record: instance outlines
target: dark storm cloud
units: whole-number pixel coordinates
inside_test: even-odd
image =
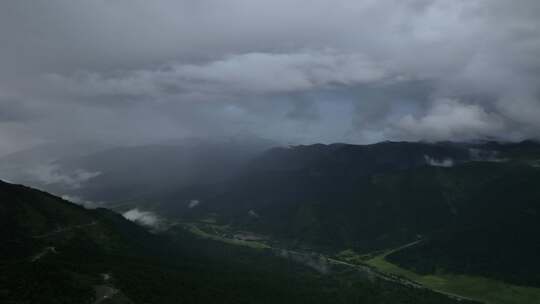
[[[23,122],[38,118],[38,114],[28,105],[24,101],[14,98],[10,98],[9,97],[0,99],[0,123],[6,123]]]
[[[323,141],[369,142],[387,139],[463,140],[490,137],[506,139],[540,138],[540,36],[540,2],[535,0],[425,0],[409,1],[387,0],[288,0],[264,1],[242,0],[221,1],[123,0],[72,1],[64,0],[34,1],[8,0],[0,2],[0,154],[40,142],[82,139],[127,143],[139,143],[189,136],[223,136],[249,133],[289,143]]]
[[[292,108],[287,114],[287,118],[295,120],[318,121],[321,114],[318,108],[316,103],[309,99],[309,95],[308,97],[301,96],[291,100]]]

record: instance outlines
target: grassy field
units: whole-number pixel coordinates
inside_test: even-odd
[[[365,261],[369,265],[383,272],[401,276],[417,282],[428,288],[445,293],[469,298],[490,304],[527,304],[540,303],[540,288],[525,287],[508,284],[503,282],[482,277],[477,277],[465,275],[444,274],[428,275],[421,275],[388,262],[385,258],[391,251]]]
[[[415,244],[412,243],[392,250],[365,255],[358,255],[351,250],[347,250],[338,255],[336,259],[355,264],[360,263],[369,265],[385,273],[401,276],[421,284],[427,288],[446,294],[472,299],[488,304],[531,304],[540,303],[540,288],[525,287],[508,284],[503,282],[487,278],[464,275],[448,274],[422,275],[400,267],[387,261],[385,257],[391,253]],[[198,236],[235,245],[245,246],[256,249],[261,249],[270,248],[268,245],[261,242],[240,240],[224,237],[204,231],[194,224],[185,224],[190,231]],[[216,229],[225,228],[217,226],[211,226]]]
[[[271,247],[261,242],[253,241],[247,241],[229,238],[221,237],[217,235],[206,232],[200,229],[197,225],[193,224],[186,224],[186,227],[193,233],[201,237],[223,242],[230,244],[249,247],[255,249],[266,249]]]

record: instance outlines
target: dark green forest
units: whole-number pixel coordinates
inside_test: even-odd
[[[198,303],[451,303],[456,301],[424,289],[407,288],[400,285],[366,280],[353,273],[320,274],[302,266],[274,256],[265,251],[260,251],[198,238],[181,229],[174,229],[175,233],[153,234],[107,210],[87,210],[42,192],[23,187],[1,183],[2,236],[8,246],[3,246],[0,262],[0,300],[4,303],[95,303],[95,287],[103,284],[102,273],[111,274],[111,279],[107,283],[122,293],[107,300],[113,303]],[[34,260],[36,253],[52,246],[56,249]]]

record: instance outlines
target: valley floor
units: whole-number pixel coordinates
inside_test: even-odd
[[[277,255],[305,265],[321,272],[329,272],[332,266],[342,266],[363,273],[369,280],[382,280],[397,283],[412,288],[425,288],[458,300],[477,301],[488,304],[511,304],[540,303],[540,288],[518,286],[487,278],[474,276],[441,273],[432,275],[422,275],[395,265],[385,259],[389,254],[414,245],[417,241],[394,249],[361,256],[350,250],[333,257],[312,251],[308,252],[279,248],[278,244],[267,239],[263,240],[246,240],[237,238],[231,231],[229,227],[222,227],[206,223],[181,223],[187,230],[201,237],[236,245],[257,249],[271,249]]]
[[[464,275],[448,274],[422,275],[398,266],[389,262],[385,258],[391,251],[379,255],[367,261],[367,264],[383,272],[400,276],[407,278],[416,282],[427,288],[446,294],[462,296],[489,304],[512,304],[535,303],[540,303],[540,288],[526,287],[518,286],[487,278],[474,276]]]

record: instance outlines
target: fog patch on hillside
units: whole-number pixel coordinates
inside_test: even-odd
[[[499,157],[499,153],[498,151],[486,150],[470,148],[469,151],[470,156],[473,161],[497,162],[502,162],[507,161],[507,159]]]
[[[59,165],[52,163],[48,163],[46,164],[42,164],[28,169],[26,173],[34,180],[45,185],[58,184],[74,189],[81,188],[82,184],[102,174],[100,172],[91,172],[81,169],[77,169],[70,172],[66,172],[62,171]]]
[[[248,213],[249,216],[253,218],[258,218],[260,217],[258,213],[253,210],[249,210]]]
[[[194,199],[190,201],[188,205],[188,209],[189,207],[190,209],[195,207],[199,205],[200,203],[200,201],[196,199]]]
[[[63,199],[84,207],[87,209],[94,209],[98,208],[103,207],[105,203],[103,202],[89,201],[77,196],[67,195],[62,195],[61,198]]]
[[[154,228],[159,228],[162,220],[159,216],[152,212],[139,210],[138,208],[134,208],[122,214],[123,217],[129,220],[144,226]]]
[[[427,164],[431,166],[442,167],[450,167],[454,166],[454,161],[450,158],[445,158],[441,160],[436,159],[431,157],[427,155],[424,155],[424,158]]]

